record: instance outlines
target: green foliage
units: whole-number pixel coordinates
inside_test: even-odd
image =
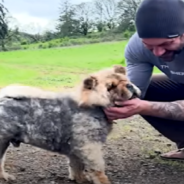
[[[131,33],[129,31],[125,31],[123,34],[124,38],[128,39],[129,37],[130,39]]]
[[[50,48],[61,47],[72,46],[88,44],[98,43],[102,42],[117,41],[124,40],[124,36],[121,34],[110,34],[109,32],[109,36],[106,31],[106,33],[102,32],[103,33],[96,33],[90,34],[86,37],[72,38],[67,37],[59,39],[54,39],[50,41],[42,43],[32,44],[26,45],[31,49],[41,49]]]
[[[7,49],[10,50],[14,50],[12,49],[18,50],[16,49],[21,49],[25,50],[25,48],[28,49],[39,49],[54,48],[61,47],[74,46],[81,45],[98,43],[105,42],[117,41],[121,41],[129,39],[134,32],[131,32],[127,30],[123,34],[121,33],[115,33],[112,31],[107,31],[91,33],[86,36],[76,37],[77,36],[69,37],[65,37],[61,38],[53,39],[49,41],[40,41],[36,43],[29,43],[29,40],[27,39],[21,39],[20,43],[18,42],[14,42],[9,45],[7,45]]]
[[[0,45],[2,48],[2,50],[6,50],[5,46],[3,41],[6,36],[8,33],[8,24],[7,24],[5,19],[6,17],[6,15],[8,11],[2,3],[0,3]],[[1,2],[3,2],[2,0]]]
[[[23,39],[25,40],[21,40],[20,44],[22,45],[26,45],[27,44],[27,40]]]
[[[2,3],[0,3],[0,39],[2,39],[6,34],[8,30],[8,26],[6,22],[5,21],[6,13],[9,11],[7,9],[3,4],[3,1],[1,1]]]
[[[77,28],[76,24],[78,24],[78,22],[75,18],[75,10],[73,6],[70,2],[69,0],[63,0],[65,1],[61,4],[60,9],[60,15],[58,20],[58,24],[56,28],[58,31],[59,36],[62,37],[75,35],[76,31],[77,33]]]

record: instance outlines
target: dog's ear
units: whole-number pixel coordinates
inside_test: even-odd
[[[120,65],[114,65],[113,67],[115,72],[118,73],[120,73],[126,75],[126,68]]]
[[[83,83],[84,84],[84,88],[86,89],[90,89],[88,90],[94,89],[97,85],[97,79],[95,77],[91,76],[87,78],[86,78]]]

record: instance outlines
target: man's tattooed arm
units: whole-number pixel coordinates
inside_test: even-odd
[[[147,107],[142,114],[142,115],[146,115],[158,117],[168,119],[182,121],[184,121],[184,100],[179,100],[181,101],[167,102],[149,102]]]

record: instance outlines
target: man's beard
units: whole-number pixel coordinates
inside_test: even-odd
[[[166,62],[170,62],[174,60],[177,55],[181,53],[184,48],[184,44],[183,44],[176,50],[166,50],[166,51],[163,55],[158,58],[160,58],[164,61]]]
[[[160,58],[164,61],[166,62],[170,62],[174,60],[177,54],[178,56],[179,52],[180,54],[183,48],[175,51],[169,51],[169,50],[165,52],[162,56],[158,57]]]

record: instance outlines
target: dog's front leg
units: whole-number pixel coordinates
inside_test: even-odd
[[[86,144],[82,147],[77,150],[75,150],[75,154],[77,154],[80,159],[81,163],[83,166],[83,177],[87,179],[88,181],[93,183],[94,184],[112,184],[105,173],[105,165],[103,157],[102,148],[102,147],[101,143],[93,142],[86,142]]]
[[[12,175],[11,175],[6,172],[5,173],[4,166],[5,159],[6,153],[6,151],[9,145],[9,141],[4,141],[0,140],[0,178],[1,178],[7,181],[11,180],[15,180],[16,178]]]
[[[84,174],[84,165],[80,159],[80,157],[79,159],[76,155],[72,154],[74,155],[70,155],[69,158],[69,178],[70,180],[74,180],[78,183],[82,183],[86,181],[87,181]]]

